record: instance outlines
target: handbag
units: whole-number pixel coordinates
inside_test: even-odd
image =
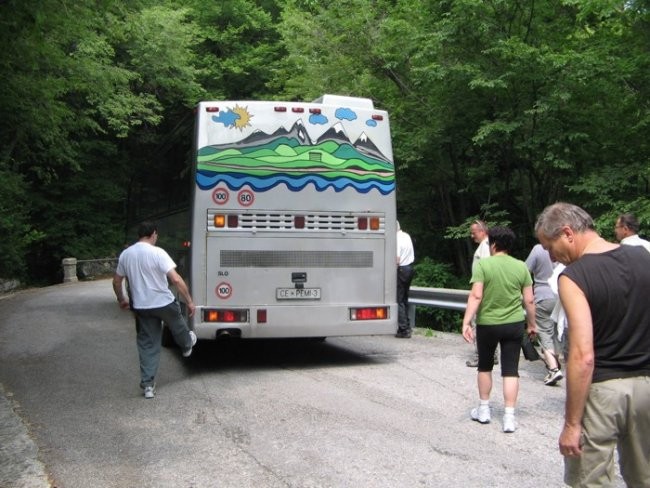
[[[535,345],[528,334],[524,331],[522,338],[522,343],[521,345],[524,356],[526,360],[531,361],[539,360],[540,358]]]

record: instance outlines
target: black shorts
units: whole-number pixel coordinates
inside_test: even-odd
[[[494,354],[498,344],[500,345],[501,353],[501,376],[506,377],[518,377],[518,367],[521,350],[521,342],[525,327],[525,322],[517,322],[515,323],[492,325],[484,325],[478,324],[476,330],[476,340],[479,359],[478,368],[478,372],[492,372],[494,364]]]

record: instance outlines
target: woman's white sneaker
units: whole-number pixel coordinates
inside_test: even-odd
[[[516,428],[516,423],[515,416],[514,414],[506,413],[503,417],[503,432],[506,433],[511,433],[515,432]]]
[[[471,419],[480,423],[485,424],[490,423],[491,419],[491,414],[489,405],[479,405],[479,407],[473,408],[470,413]]]

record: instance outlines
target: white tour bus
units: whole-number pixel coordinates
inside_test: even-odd
[[[375,109],[370,99],[326,95],[313,102],[233,101],[201,102],[197,108],[195,130],[195,163],[189,207],[158,220],[161,225],[161,236],[185,242],[185,252],[173,255],[189,284],[197,309],[191,324],[199,339],[217,339],[223,337],[264,338],[313,337],[394,334],[397,328],[396,280],[396,218],[395,179],[388,113]],[[192,225],[187,238],[178,231],[186,219]]]

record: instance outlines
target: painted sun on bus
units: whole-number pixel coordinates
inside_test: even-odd
[[[321,337],[349,335],[392,334],[396,331],[395,206],[395,179],[388,113],[375,109],[370,99],[326,95],[314,102],[229,101],[201,102],[197,108],[195,140],[194,195],[190,206],[191,230],[188,259],[188,279],[197,309],[192,325],[199,339],[217,339],[225,336],[247,338],[298,337]]]

